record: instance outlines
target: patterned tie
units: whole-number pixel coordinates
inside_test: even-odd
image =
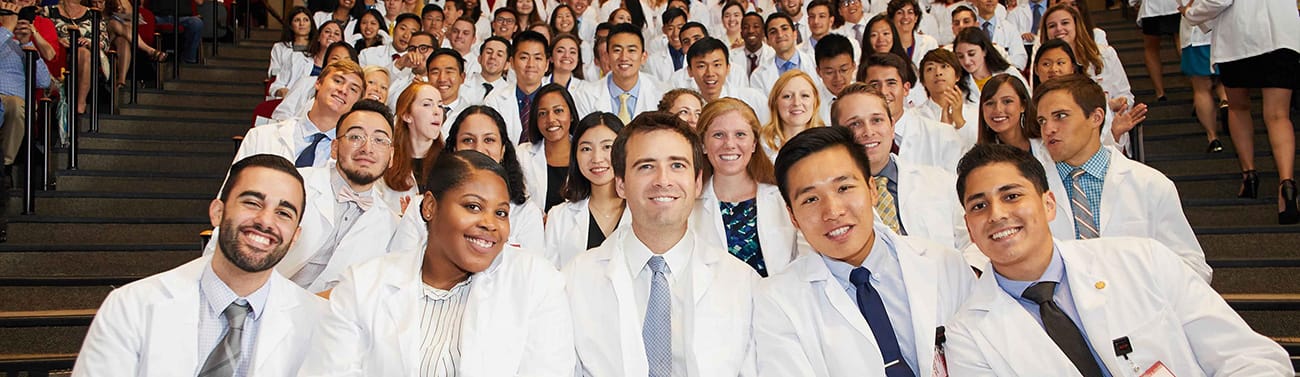
[[[1079,328],[1074,323],[1054,301],[1053,297],[1057,282],[1043,281],[1034,284],[1023,292],[1021,296],[1038,304],[1043,327],[1049,336],[1067,356],[1084,377],[1102,377],[1101,368],[1093,357],[1089,347]]]
[[[983,30],[990,39],[991,41],[993,38],[993,31],[991,22],[987,21],[985,21],[982,26]]]
[[[797,38],[797,44],[801,44],[804,42],[804,38],[802,32],[801,34],[800,24],[796,22],[793,26],[794,26],[794,33],[796,34]]]
[[[648,377],[669,377],[671,372],[671,295],[666,276],[668,267],[663,257],[657,255],[651,257],[647,264],[653,273],[642,333],[649,369]]]
[[[1093,214],[1088,203],[1088,199],[1082,187],[1081,178],[1085,171],[1080,168],[1075,168],[1070,175],[1072,181],[1070,195],[1071,206],[1074,216],[1074,221],[1078,239],[1090,239],[1099,237],[1099,232],[1096,227]]]
[[[887,188],[888,178],[883,176],[877,176],[872,178],[876,185],[877,189],[875,208],[881,218],[881,222],[889,227],[896,233],[902,234],[900,228],[900,223],[894,198]]]
[[[528,113],[532,110],[532,97],[528,96],[524,96],[522,101],[519,105],[520,121],[522,126],[520,134],[518,138],[519,144],[532,141],[531,137],[532,133],[530,131],[532,127]]]
[[[903,358],[897,338],[882,299],[878,291],[874,289],[870,282],[871,272],[864,267],[857,267],[850,272],[850,281],[856,288],[859,309],[865,318],[878,345],[884,362],[888,366],[885,370],[887,377],[914,377],[915,374]]]
[[[861,42],[863,37],[862,28],[862,24],[855,24],[853,28],[855,33],[856,39],[856,41]]]
[[[628,108],[628,100],[631,96],[630,93],[623,93],[618,96],[619,105],[617,117],[625,124],[630,123],[632,117]]]
[[[295,161],[295,167],[309,167],[313,166],[317,147],[322,141],[328,138],[324,133],[317,133],[312,136],[313,140],[309,146],[301,152]]]
[[[242,350],[242,338],[244,330],[245,320],[251,309],[249,305],[241,299],[231,303],[223,312],[229,325],[227,330],[213,351],[209,354],[200,371],[198,377],[228,377],[234,375],[238,366]]]
[[[746,54],[749,61],[748,74],[752,74],[758,65],[758,57],[757,52],[753,54]]]

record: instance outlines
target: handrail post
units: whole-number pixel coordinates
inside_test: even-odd
[[[118,61],[119,53],[127,53],[125,52],[119,52],[114,49],[110,49],[107,54],[111,57],[108,59],[109,65],[109,70],[112,81],[109,94],[110,103],[109,114],[115,115],[119,113],[120,97],[120,89],[116,81],[116,76],[119,64]]]
[[[132,12],[131,42],[127,52],[131,57],[132,66],[128,67],[130,84],[128,104],[136,104],[138,99],[137,94],[138,79],[135,67],[138,63],[136,59],[140,37],[138,28],[140,23],[139,20],[140,0],[131,0]],[[117,114],[117,106],[114,106],[114,113]],[[162,65],[160,63],[157,68],[161,69]],[[154,44],[158,44],[157,39]]]
[[[102,14],[98,11],[93,9],[89,11],[92,16],[92,35],[90,45],[90,74],[91,90],[89,93],[89,105],[87,108],[87,114],[89,117],[89,133],[98,133],[98,119],[100,99],[100,91],[98,85],[102,78],[101,63],[100,55],[101,49],[99,38],[101,31]]]
[[[212,38],[211,43],[211,49],[210,56],[215,57],[218,55],[218,39],[217,34],[220,23],[218,20],[218,7],[221,5],[218,0],[206,0],[211,3],[211,19],[206,22],[211,22]]]
[[[24,143],[26,152],[23,194],[23,214],[28,215],[35,213],[34,182],[35,154],[34,141],[36,114],[35,108],[37,103],[35,99],[35,88],[37,84],[37,55],[35,50],[24,50],[24,56],[26,85],[24,85],[25,117],[25,138]]]
[[[43,146],[45,151],[42,155],[42,159],[41,163],[43,173],[42,184],[42,190],[50,190],[54,189],[54,183],[52,179],[53,174],[51,170],[52,164],[53,139],[59,135],[58,131],[54,125],[58,124],[54,120],[54,106],[52,101],[47,98],[41,100],[42,114],[43,118],[41,126],[44,130]]]
[[[173,60],[173,79],[179,79],[181,67],[181,60],[183,60],[184,54],[181,49],[182,30],[180,15],[180,0],[174,0],[173,18],[174,51],[177,56]],[[159,89],[162,89],[160,82]],[[201,33],[202,29],[197,32]]]
[[[244,18],[244,39],[251,39],[251,27],[253,19],[251,15],[251,0],[238,0],[236,4],[242,3],[245,7]]]
[[[65,84],[65,90],[67,94],[69,107],[67,107],[69,127],[69,141],[67,170],[77,170],[77,156],[79,125],[78,115],[76,114],[77,92],[76,86],[79,79],[77,72],[79,65],[78,59],[79,53],[78,42],[80,38],[80,33],[78,28],[69,28],[68,30],[70,43],[69,52],[67,56],[67,67],[69,67],[66,77]]]

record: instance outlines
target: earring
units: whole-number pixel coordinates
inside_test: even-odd
[[[1020,128],[1024,131],[1026,130],[1025,121],[1025,116],[1024,112],[1022,112],[1019,117],[1019,122]]]

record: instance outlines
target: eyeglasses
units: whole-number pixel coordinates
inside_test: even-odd
[[[435,47],[425,44],[427,45],[412,45],[407,47],[406,52],[412,52],[427,53]]]
[[[851,5],[860,4],[860,0],[842,0],[838,3],[842,6],[847,6]]]
[[[504,17],[498,17],[493,20],[492,23],[497,24],[511,24],[516,22],[516,20],[512,18]]]
[[[382,149],[387,149],[392,147],[392,139],[381,136],[376,136],[368,138],[365,135],[353,133],[344,136],[343,140],[353,147],[358,148],[368,142],[377,148]]]

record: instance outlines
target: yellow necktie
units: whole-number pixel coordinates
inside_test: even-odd
[[[631,115],[628,106],[629,93],[623,93],[618,96],[619,105],[618,112],[617,116],[625,125],[631,121]]]
[[[887,189],[888,178],[882,176],[872,177],[876,185],[877,193],[876,197],[875,208],[880,217],[880,221],[889,227],[896,233],[901,234],[899,217],[897,211],[894,197]]]

